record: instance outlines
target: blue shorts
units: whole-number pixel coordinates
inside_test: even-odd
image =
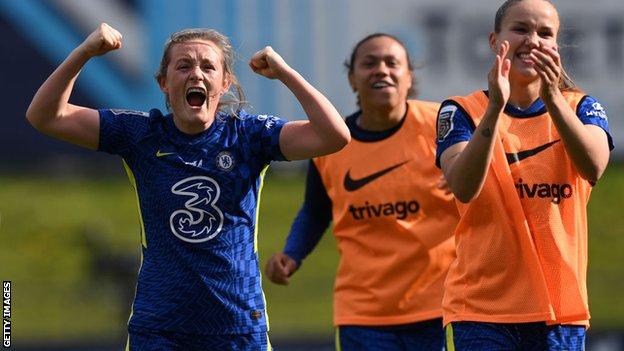
[[[439,351],[443,350],[444,344],[444,333],[441,318],[422,322],[392,326],[339,326],[336,330],[336,350],[341,351],[364,351],[368,350],[383,351],[396,351],[400,350],[411,351]]]
[[[255,351],[259,350],[264,351],[271,351],[272,349],[266,332],[247,334],[221,335],[198,335],[186,334],[163,331],[138,330],[135,328],[129,329],[128,342],[125,351],[195,351],[218,350]]]
[[[446,346],[448,351],[469,351],[473,350],[484,351],[494,350],[498,351],[513,350],[536,350],[553,351],[557,350],[578,351],[584,351],[586,331],[584,326],[568,325],[547,325],[543,322],[531,323],[493,323],[460,321],[462,322],[453,322],[446,326]]]

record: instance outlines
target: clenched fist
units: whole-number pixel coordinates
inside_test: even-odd
[[[265,48],[255,53],[251,58],[249,64],[250,68],[256,73],[264,76],[270,79],[279,79],[282,73],[289,68],[289,67],[282,57],[269,46],[266,46]]]
[[[89,57],[99,56],[105,54],[110,51],[118,49],[122,46],[122,35],[117,30],[105,23],[101,23],[99,27],[90,34],[78,48]]]
[[[299,268],[296,261],[286,254],[282,253],[275,253],[267,262],[265,268],[265,272],[269,280],[277,284],[284,285],[288,285],[290,276]]]

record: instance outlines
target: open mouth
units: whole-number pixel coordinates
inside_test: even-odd
[[[522,61],[528,64],[533,64],[533,62],[531,58],[530,57],[530,53],[518,53],[516,56]]]
[[[391,83],[384,81],[381,81],[374,83],[372,86],[373,89],[383,89],[388,87],[392,87],[393,86]]]
[[[196,87],[192,87],[187,90],[186,95],[186,100],[189,105],[193,107],[199,107],[203,105],[206,100],[206,91],[202,88]]]

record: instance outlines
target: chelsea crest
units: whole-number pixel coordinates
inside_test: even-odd
[[[235,161],[233,156],[231,152],[227,151],[223,151],[219,152],[216,158],[216,164],[218,168],[224,171],[231,171],[235,165]]]

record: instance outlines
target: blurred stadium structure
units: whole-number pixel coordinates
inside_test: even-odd
[[[90,62],[79,79],[73,101],[95,107],[126,108],[145,110],[154,107],[164,107],[163,97],[153,78],[162,52],[163,43],[171,32],[188,27],[212,27],[229,36],[239,55],[236,70],[250,102],[249,109],[259,113],[271,113],[291,119],[299,119],[304,115],[288,91],[279,84],[254,75],[246,65],[251,54],[266,45],[272,45],[293,66],[329,97],[344,115],[355,110],[355,99],[349,88],[342,65],[356,41],[367,34],[379,31],[395,34],[404,40],[412,53],[415,62],[424,67],[416,72],[421,99],[438,101],[450,95],[464,94],[477,88],[486,88],[486,73],[493,59],[487,44],[487,35],[492,26],[494,13],[501,1],[407,0],[309,0],[301,1],[279,0],[45,0],[0,0],[0,29],[3,55],[0,59],[0,76],[3,83],[2,105],[5,110],[0,137],[0,158],[4,169],[41,167],[66,169],[86,154],[79,150],[33,133],[23,118],[27,105],[37,88],[56,65],[103,20],[119,29],[124,36],[124,46],[121,50]],[[624,80],[624,3],[619,0],[595,0],[588,6],[584,0],[569,0],[558,3],[563,23],[564,63],[577,83],[606,106],[616,145],[624,143],[624,101],[621,97],[621,84]],[[624,155],[619,147],[614,154],[621,160]]]
[[[415,63],[423,67],[416,72],[421,99],[439,101],[450,95],[464,94],[478,88],[486,88],[486,75],[493,58],[487,44],[487,38],[499,0],[460,1],[452,0],[175,0],[0,0],[0,79],[2,85],[3,126],[0,130],[0,171],[17,171],[78,172],[97,164],[97,173],[120,172],[118,159],[96,154],[38,135],[24,121],[24,114],[35,91],[57,64],[101,22],[107,22],[122,32],[125,44],[121,50],[89,62],[78,81],[72,102],[86,106],[146,110],[153,107],[164,108],[164,100],[153,77],[161,57],[164,42],[173,31],[189,27],[212,27],[229,36],[239,55],[236,71],[250,103],[247,109],[260,113],[271,113],[290,119],[299,119],[304,115],[289,92],[278,83],[254,75],[247,67],[248,57],[266,45],[271,45],[294,67],[333,101],[341,113],[347,114],[355,110],[355,99],[347,83],[346,71],[342,65],[356,42],[365,35],[375,32],[388,32],[401,38],[411,51]],[[593,0],[590,6],[586,0],[565,0],[557,3],[563,23],[562,35],[564,64],[579,86],[598,98],[605,106],[616,146],[624,144],[624,99],[621,92],[624,79],[624,3],[620,0]],[[604,351],[624,349],[622,334],[597,334],[590,341],[590,349]],[[280,350],[331,349],[330,340],[317,346],[299,347],[284,342]],[[615,150],[614,158],[624,160],[623,147]]]

